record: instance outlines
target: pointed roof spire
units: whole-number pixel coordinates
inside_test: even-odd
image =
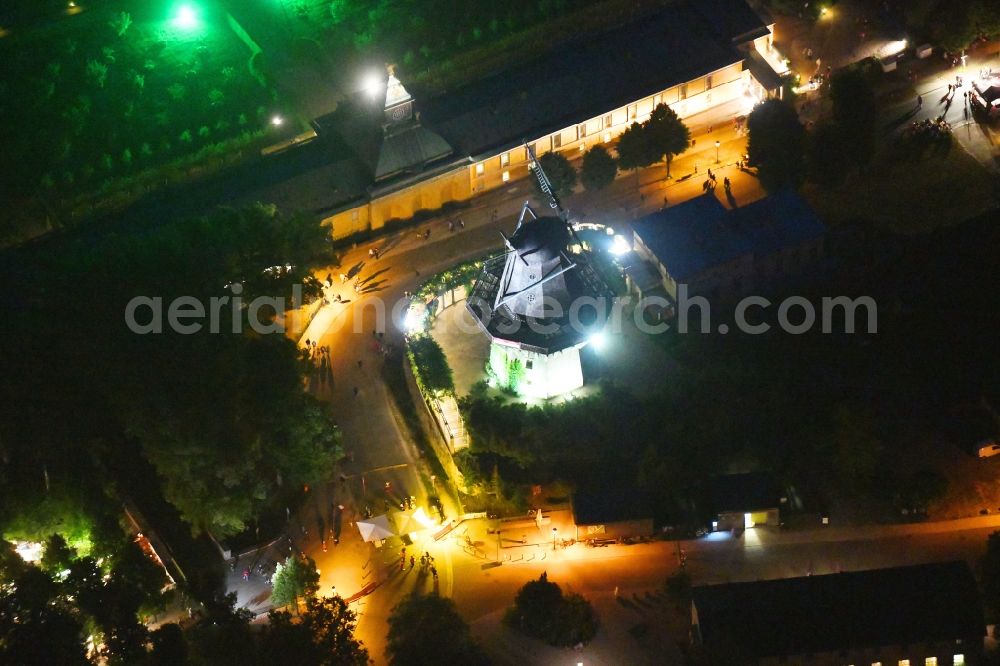
[[[384,108],[387,110],[412,100],[412,97],[395,75],[395,66],[391,64],[387,65],[388,79],[386,86],[386,95]]]

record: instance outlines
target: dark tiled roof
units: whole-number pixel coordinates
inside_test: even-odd
[[[720,265],[749,253],[766,255],[787,246],[794,246],[807,239],[823,235],[826,228],[805,201],[794,191],[785,191],[765,198],[746,206],[729,211],[710,193],[646,216],[633,223],[635,233],[664,266],[675,280],[685,281],[712,267]]]
[[[975,581],[967,564],[962,561],[767,581],[696,587],[693,591],[693,603],[697,611],[701,639],[708,650],[728,656],[727,663],[738,664],[765,657],[795,655],[928,642],[943,642],[966,638],[977,639],[985,634],[983,614]]]
[[[781,490],[771,474],[766,472],[752,472],[740,474],[722,475],[711,478],[709,485],[713,508],[716,513],[735,511],[740,512],[750,512],[776,508],[780,505]]]
[[[558,46],[544,57],[425,101],[417,97],[417,105],[427,122],[463,154],[475,156],[508,147],[594,117],[661,90],[741,61],[743,56],[732,42],[748,24],[746,13],[730,21],[720,19],[726,10],[707,11],[701,5],[745,5],[744,0],[685,0],[667,6],[662,12],[583,40]],[[758,17],[755,24],[766,33],[766,26]]]
[[[712,22],[719,34],[727,37],[734,42],[747,42],[770,33],[766,25],[773,23],[772,17],[759,15],[745,0],[703,0],[695,5],[705,20]]]

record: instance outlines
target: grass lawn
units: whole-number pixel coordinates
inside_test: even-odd
[[[993,207],[993,184],[991,175],[954,140],[946,151],[927,151],[921,155],[904,156],[892,147],[884,148],[865,174],[854,174],[838,187],[824,187],[809,183],[802,189],[805,196],[829,225],[836,226],[857,219],[869,220],[882,230],[905,234],[925,233],[940,227],[960,223]]]

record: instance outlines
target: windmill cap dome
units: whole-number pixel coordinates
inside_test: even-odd
[[[547,260],[557,256],[566,249],[570,239],[569,231],[564,220],[558,217],[548,216],[524,223],[521,227],[510,239],[511,244],[527,261],[538,260]]]

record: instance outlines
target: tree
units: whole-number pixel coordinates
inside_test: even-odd
[[[635,171],[637,189],[639,185],[638,169],[650,166],[661,157],[656,154],[653,147],[646,134],[644,126],[634,122],[620,135],[617,143],[618,161],[619,167],[623,169],[631,169]]]
[[[61,534],[53,534],[46,542],[44,548],[41,561],[41,566],[43,570],[51,576],[55,576],[60,572],[69,568],[76,555],[75,551],[67,545],[66,541]]]
[[[319,574],[316,569],[314,560],[307,558],[301,558],[292,556],[287,559],[284,564],[278,564],[273,578],[272,603],[278,608],[292,603],[297,613],[300,597],[310,598],[315,595],[318,589]]]
[[[921,28],[930,31],[935,41],[947,50],[956,52],[968,47],[972,41],[982,35],[991,36],[1000,33],[1000,10],[992,0],[964,0],[960,2],[938,2],[933,13],[923,22]]]
[[[603,189],[613,183],[618,169],[617,163],[604,146],[598,144],[586,152],[584,156],[580,175],[582,183],[588,191],[597,191]]]
[[[8,541],[0,539],[0,586],[14,580],[23,572],[27,565],[17,552],[14,544]]]
[[[750,165],[756,167],[763,187],[769,192],[798,187],[802,180],[804,162],[805,132],[794,107],[781,100],[769,99],[757,106],[751,113],[747,122],[749,137],[748,153]]]
[[[187,643],[181,627],[175,623],[169,623],[161,626],[156,630],[150,633],[150,639],[151,647],[148,661],[151,666],[173,666],[187,663],[188,653]]]
[[[839,131],[842,145],[851,146],[846,155],[854,164],[861,166],[869,163],[874,153],[877,112],[874,91],[864,71],[856,67],[836,71],[831,79],[830,95],[833,106],[833,117]]]
[[[572,194],[577,181],[576,171],[567,158],[558,152],[551,151],[538,158],[538,163],[544,171],[557,197],[563,198]],[[538,182],[538,178],[534,179],[536,189],[539,193],[544,195]]]
[[[409,356],[419,382],[425,391],[432,393],[454,393],[455,388],[452,370],[440,346],[434,338],[429,335],[421,335],[411,339],[408,343]]]
[[[275,611],[270,614],[270,621],[261,638],[263,663],[293,663],[303,666],[362,666],[369,663],[369,655],[363,644],[354,637],[357,617],[340,596],[329,598],[309,598],[298,623],[293,623],[291,615],[286,612]]]
[[[841,133],[836,125],[831,122],[825,122],[817,125],[808,137],[806,157],[808,176],[811,181],[819,184],[835,186],[843,183],[850,163],[847,153],[847,147],[843,142]]]
[[[508,611],[504,619],[505,623],[526,635],[543,640],[552,646],[571,646],[587,642],[593,638],[597,629],[596,617],[589,602],[580,595],[563,595],[559,585],[549,581],[545,572],[537,580],[529,581],[519,591],[515,598],[514,604]]]
[[[119,37],[123,37],[133,23],[131,16],[128,12],[122,11],[117,13],[109,20],[108,24],[117,35]]]
[[[538,580],[529,581],[518,592],[515,598],[513,607],[507,616],[507,622],[524,633],[539,638],[543,638],[549,633],[550,627],[558,613],[562,600],[562,593],[559,585],[548,580],[547,573],[543,573]]]
[[[386,652],[391,666],[422,666],[433,663],[442,664],[460,664],[472,666],[484,666],[491,663],[472,637],[468,626],[458,613],[453,601],[435,594],[421,595],[414,593],[407,597],[394,607],[389,617],[389,629]]]
[[[849,482],[862,483],[870,482],[874,477],[885,449],[884,445],[875,433],[875,426],[868,414],[860,413],[848,406],[840,406],[833,411],[833,425],[829,438],[833,469]]]
[[[74,616],[71,608],[59,599],[57,586],[43,571],[33,566],[28,566],[16,579],[13,585],[0,586],[0,663],[11,664],[62,664],[83,666],[89,663],[86,658],[82,626]]]
[[[667,177],[670,178],[670,166],[673,157],[685,151],[690,143],[690,132],[672,108],[665,104],[661,103],[654,108],[649,119],[643,124],[645,136],[650,145],[650,150],[657,155],[657,159],[665,158],[667,173]]]

